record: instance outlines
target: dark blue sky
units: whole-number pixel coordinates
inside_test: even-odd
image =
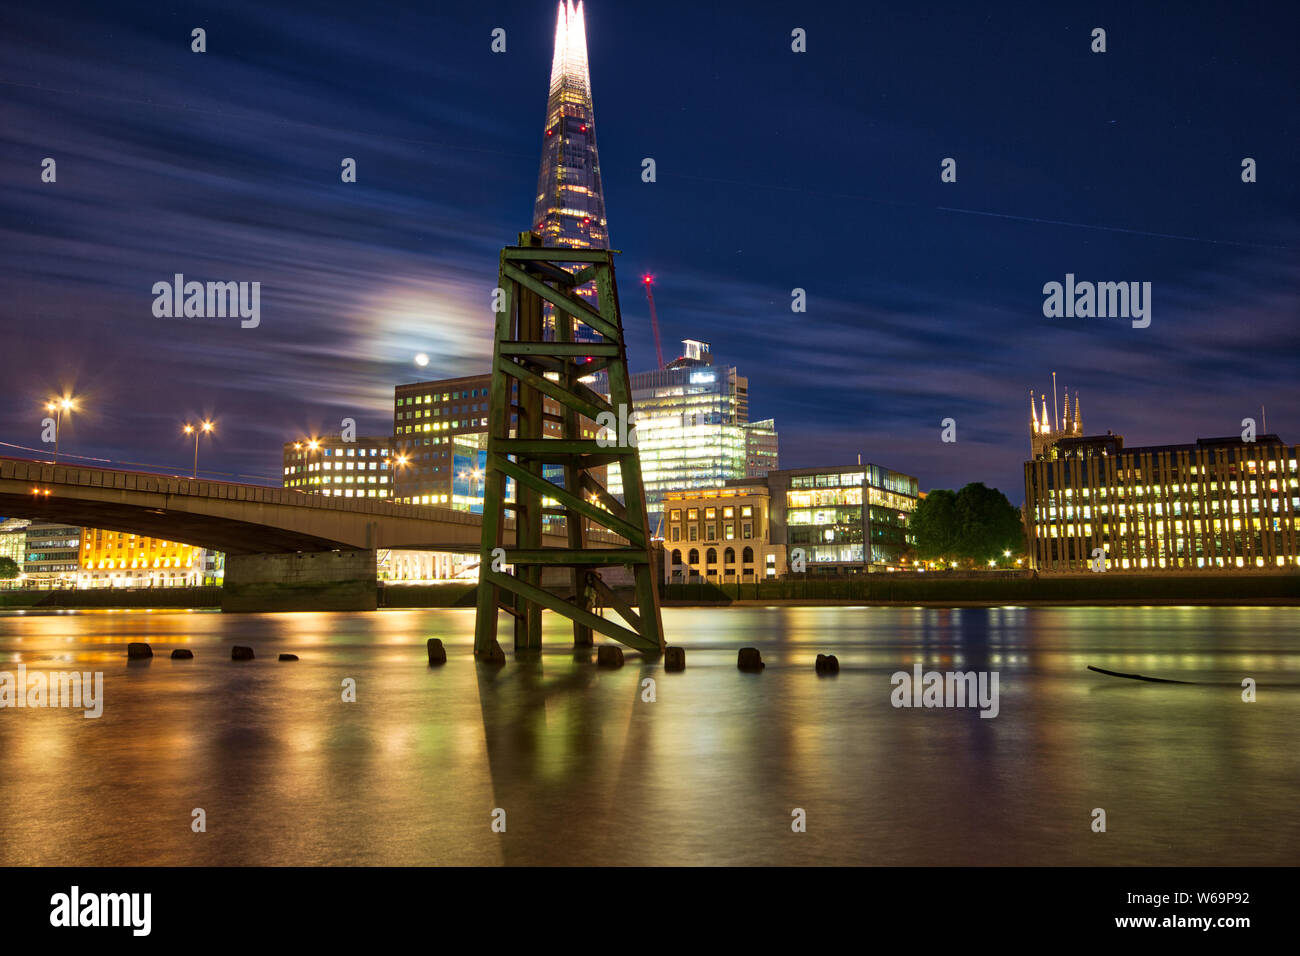
[[[1268,429],[1300,441],[1295,384],[1300,365],[1300,186],[1296,4],[726,4],[590,0],[586,6],[599,150],[634,371],[650,367],[653,348],[639,274],[653,271],[666,349],[685,336],[701,338],[750,378],[752,418],[776,417],[784,467],[872,461],[919,476],[923,489],[983,480],[1021,501],[1029,390],[1050,391],[1051,378],[1080,393],[1087,432],[1117,431],[1136,445],[1234,433],[1266,404]],[[497,251],[530,223],[542,134],[556,4],[542,0],[518,4],[32,4],[0,14],[0,311],[0,441],[38,448],[44,398],[70,388],[84,401],[63,432],[62,452],[187,469],[191,452],[179,424],[200,414],[219,421],[200,462],[215,474],[276,477],[282,441],[355,417],[363,434],[389,432],[395,383],[488,370]],[[151,286],[179,271],[191,279],[261,281],[262,325],[242,330],[236,320],[154,318]],[[1140,330],[1121,319],[1044,319],[1042,286],[1070,272],[1086,280],[1152,282],[1152,325]],[[358,183],[340,182],[342,157],[358,159]],[[40,183],[41,159],[57,158],[58,183]],[[940,183],[942,158],[958,160],[958,183]],[[1257,159],[1259,182],[1241,183],[1241,158]],[[207,54],[189,52],[194,26],[207,29]],[[1108,53],[1090,53],[1090,31],[1106,28]],[[958,442],[940,442],[940,420],[957,419]],[[807,30],[808,53],[790,52],[792,28]],[[507,53],[490,52],[492,28],[507,30]],[[807,313],[790,312],[793,287],[807,290]],[[642,158],[657,160],[658,182],[641,182]]]

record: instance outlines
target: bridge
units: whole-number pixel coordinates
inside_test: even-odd
[[[226,554],[224,610],[317,609],[366,609],[375,607],[375,553],[377,549],[446,551],[477,554],[481,539],[481,516],[445,508],[400,504],[381,499],[334,497],[280,488],[14,458],[0,457],[0,515],[139,534],[221,551]],[[595,533],[592,547],[616,547],[625,542],[614,535]],[[546,546],[566,547],[568,535],[562,530],[544,536]]]

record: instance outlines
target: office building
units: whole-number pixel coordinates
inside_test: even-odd
[[[307,438],[285,443],[283,447],[283,486],[308,493],[351,498],[389,498],[393,496],[392,474],[397,465],[391,453],[392,441],[386,437],[359,437],[352,441],[344,441],[340,435]]]
[[[669,584],[705,580],[715,583],[748,583],[778,576],[786,573],[786,548],[770,540],[770,495],[765,485],[755,483],[751,485],[669,492],[664,495],[665,578]]]
[[[12,559],[18,570],[18,577],[11,579],[0,579],[0,587],[9,588],[21,586],[21,578],[26,558],[26,530],[31,523],[28,519],[11,518],[0,523],[0,557]]]
[[[33,522],[25,530],[25,552],[22,566],[24,577],[24,586],[45,588],[56,587],[75,587],[79,568],[82,532],[81,527],[55,523]]]
[[[807,574],[842,575],[907,569],[913,539],[908,525],[919,498],[917,478],[870,463],[826,468],[776,470],[769,472],[765,479],[771,498],[771,541],[786,546],[787,560],[793,564],[801,550]]]
[[[1276,435],[1266,434],[1248,442],[1238,437],[1203,439],[1187,444],[1125,447],[1122,435],[1061,438],[1041,446],[1036,456],[1024,465],[1028,548],[1031,566],[1040,572],[1118,572],[1151,573],[1207,570],[1294,569],[1298,565],[1296,512],[1300,509],[1300,477],[1297,473],[1297,446],[1286,446]]]
[[[396,386],[394,396],[395,499],[404,503],[437,505],[481,513],[484,490],[490,373],[449,379],[413,383]],[[543,395],[543,415],[559,416],[563,410],[556,400]],[[594,437],[598,429],[588,418],[578,418],[581,437]],[[559,437],[562,425],[553,418],[543,421],[543,435]],[[603,376],[583,380],[598,393],[605,387]],[[563,485],[560,467],[546,470],[547,478]],[[507,479],[506,498],[513,501],[513,481]],[[517,414],[511,414],[512,423],[517,422]],[[512,399],[518,394],[515,382]]]
[[[652,533],[662,533],[663,499],[668,492],[713,488],[732,480],[767,472],[777,465],[777,434],[772,419],[750,424],[748,381],[734,366],[714,366],[709,343],[688,339],[683,341],[683,355],[663,368],[631,375],[630,380],[643,479]],[[610,491],[619,496],[623,492],[616,468],[610,471]]]
[[[746,439],[746,477],[762,477],[779,468],[778,439],[774,419],[767,419],[743,425]]]

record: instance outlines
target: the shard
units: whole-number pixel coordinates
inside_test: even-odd
[[[598,156],[582,3],[563,0],[559,5],[542,155],[532,226],[541,237],[544,245],[577,248],[608,248],[607,224]]]

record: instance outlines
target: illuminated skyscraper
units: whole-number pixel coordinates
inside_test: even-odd
[[[588,68],[583,3],[563,0],[559,5],[542,156],[532,225],[545,245],[575,248],[608,248],[607,224],[596,141],[590,76]]]
[[[713,366],[709,343],[683,339],[684,354],[663,368],[631,375],[630,380],[647,508],[652,533],[659,527],[664,493],[714,487],[728,480],[760,475],[777,467],[777,433],[772,419],[749,424],[748,378],[739,375],[736,366]],[[609,488],[614,495],[622,495],[621,478],[616,467],[611,467]]]

